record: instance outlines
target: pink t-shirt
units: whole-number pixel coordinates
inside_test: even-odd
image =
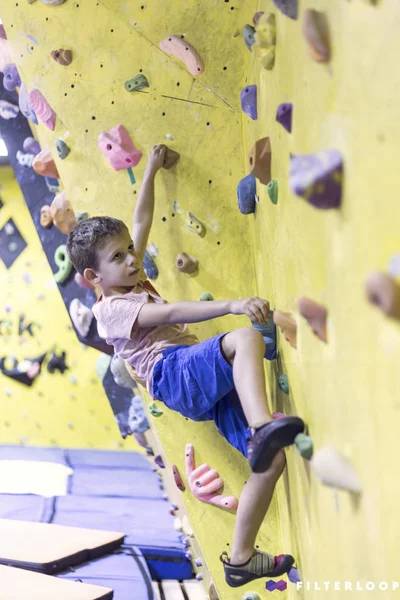
[[[156,303],[166,303],[156,292],[148,280],[137,284],[130,292],[121,295],[106,297],[100,296],[92,309],[97,320],[98,332],[101,338],[105,339],[108,344],[113,345],[115,351],[134,368],[137,374],[137,381],[146,387],[152,396],[152,372],[155,364],[161,357],[161,353],[164,349],[178,345],[193,345],[199,342],[196,336],[190,333],[185,324],[163,325],[142,328],[134,325],[142,305],[150,302],[150,298]]]

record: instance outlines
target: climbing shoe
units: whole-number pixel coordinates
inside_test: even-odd
[[[226,551],[220,555],[220,559],[223,564],[225,574],[225,578],[228,585],[232,587],[238,587],[246,584],[255,579],[263,577],[277,577],[282,575],[290,570],[294,563],[294,558],[290,555],[282,555],[276,556],[256,550],[251,558],[245,563],[237,565],[232,565]]]
[[[279,449],[293,444],[297,435],[304,431],[304,422],[299,417],[285,417],[270,422],[257,428],[253,436],[248,443],[247,453],[250,466],[253,472],[258,473],[265,472],[270,466],[275,455]]]

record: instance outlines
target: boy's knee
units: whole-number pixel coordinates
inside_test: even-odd
[[[264,344],[264,341],[262,335],[258,330],[247,327],[243,327],[227,334],[222,338],[221,345],[222,350],[225,357],[230,363],[233,359],[236,351],[241,344],[248,342],[252,344],[255,344],[260,341]]]

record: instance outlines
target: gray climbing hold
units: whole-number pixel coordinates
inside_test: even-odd
[[[276,346],[276,326],[273,320],[273,311],[270,311],[268,322],[264,324],[252,323],[252,327],[261,333],[263,336],[264,341],[266,345],[266,350],[264,356],[265,359],[269,360],[273,360],[277,357]]]
[[[70,153],[70,149],[64,141],[60,139],[55,139],[55,144],[56,150],[60,159],[65,159],[68,155]]]
[[[246,45],[249,51],[252,51],[252,47],[255,43],[255,29],[252,25],[246,24],[243,29],[243,38]]]
[[[116,384],[122,387],[130,389],[136,387],[136,382],[134,381],[126,367],[124,360],[117,354],[114,354],[111,360],[110,368]]]
[[[287,375],[283,374],[279,376],[278,381],[278,385],[281,391],[285,393],[285,394],[289,394],[289,386],[288,379]]]
[[[241,107],[243,111],[247,115],[254,120],[256,120],[258,116],[257,111],[257,85],[249,85],[242,89],[240,95]]]
[[[149,87],[149,83],[146,77],[146,76],[141,73],[130,79],[125,82],[125,88],[128,92],[137,91],[146,87]]]
[[[276,7],[286,16],[294,20],[298,18],[298,0],[273,0]]]
[[[244,214],[250,214],[255,212],[256,200],[255,201],[256,193],[256,181],[253,175],[250,174],[240,180],[237,189],[238,206],[241,213]]]
[[[299,453],[304,459],[309,460],[313,457],[313,443],[312,438],[303,433],[299,433],[295,439],[295,444],[297,449]]]

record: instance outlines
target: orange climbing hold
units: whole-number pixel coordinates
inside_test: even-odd
[[[380,308],[385,315],[393,318],[400,319],[400,285],[394,278],[387,274],[382,272],[374,272],[369,275],[366,281],[366,287],[365,289],[367,298],[370,303]]]
[[[59,174],[53,158],[49,149],[45,148],[38,153],[35,157],[32,162],[32,167],[36,173],[43,176],[52,178],[59,179]]]
[[[274,323],[280,328],[282,332],[284,337],[289,343],[293,348],[297,348],[297,325],[295,320],[290,313],[282,312],[275,310],[273,314]]]
[[[252,148],[249,154],[249,163],[250,173],[258,179],[262,183],[266,185],[271,181],[271,149],[270,138],[266,137],[257,141]]]
[[[327,342],[327,311],[325,307],[308,298],[302,297],[297,300],[297,305],[299,313],[305,318],[312,329],[314,334],[322,341]]]
[[[312,9],[308,9],[304,12],[303,21],[303,34],[309,45],[309,51],[311,58],[317,62],[322,63],[330,62],[330,53],[329,32],[327,19],[325,14]]]

